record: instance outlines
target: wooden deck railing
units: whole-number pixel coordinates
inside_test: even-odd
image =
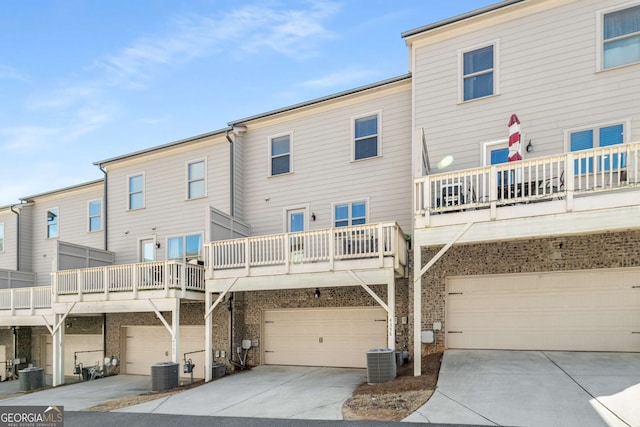
[[[571,199],[574,195],[616,190],[637,185],[640,181],[640,143],[630,143],[585,150],[490,166],[431,175],[415,179],[415,215],[423,215],[427,213],[444,213],[472,208],[495,207],[524,202],[548,200],[567,197]]]
[[[205,251],[207,268],[213,271],[227,269],[248,269],[253,267],[304,264],[356,259],[395,257],[397,266],[406,265],[406,241],[403,232],[396,223],[384,223],[316,230],[292,233],[286,233],[212,242],[208,244]]]
[[[33,287],[10,289],[0,289],[0,310],[10,310],[13,312],[16,310],[32,310],[46,308],[51,308],[52,295],[51,286],[41,286],[39,287]]]
[[[59,271],[52,273],[52,283],[55,295],[77,295],[102,293],[107,294],[115,292],[134,292],[152,290],[165,290],[176,289],[184,291],[193,291],[204,292],[205,288],[204,267],[200,265],[173,261],[162,261],[108,266]]]

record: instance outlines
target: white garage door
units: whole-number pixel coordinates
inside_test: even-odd
[[[98,363],[102,367],[104,358],[103,349],[103,336],[100,334],[87,334],[83,335],[77,334],[65,334],[63,343],[64,345],[64,375],[69,376],[74,376],[74,371],[75,363],[81,364],[85,367],[91,367]],[[53,337],[49,334],[41,335],[41,339],[44,344],[45,354],[44,358],[45,362],[45,373],[49,375],[53,374]]]
[[[315,366],[349,367],[366,368],[366,352],[373,348],[387,347],[387,315],[384,309],[376,307],[368,308],[302,309],[269,310],[263,312],[264,364]]]
[[[130,374],[151,375],[151,366],[160,362],[171,361],[172,342],[170,334],[164,326],[127,326],[122,329],[122,334],[125,338],[125,356],[123,361],[124,373]],[[179,350],[180,366],[179,371],[181,376],[190,378],[190,374],[183,374],[183,355],[188,352],[204,350],[205,346],[204,326],[180,326],[180,337]],[[204,352],[187,355],[187,359],[191,359],[196,366],[194,370],[194,378],[204,378]]]
[[[640,269],[613,269],[566,272],[448,278],[445,322],[446,344],[448,348],[541,350],[607,351],[640,351]]]

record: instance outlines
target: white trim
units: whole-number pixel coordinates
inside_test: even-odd
[[[87,233],[93,233],[103,231],[104,206],[102,198],[95,198],[97,199],[87,200]],[[99,229],[95,230],[91,230],[91,221],[92,215],[91,217],[90,209],[91,203],[95,202],[100,202],[100,212],[99,216],[100,220],[100,225]]]
[[[303,226],[305,231],[309,229],[310,203],[295,205],[283,208],[283,232],[289,232],[289,213],[292,212],[300,211],[304,212],[304,224]]]
[[[206,156],[205,157],[191,160],[185,162],[185,201],[197,200],[199,199],[206,198],[208,194],[208,160]],[[189,166],[200,162],[204,162],[204,175],[202,179],[204,183],[204,193],[202,196],[190,198],[189,185],[191,182],[189,179]]]
[[[153,241],[154,249],[154,261],[158,260],[156,255],[155,253],[157,241],[157,236],[155,235],[149,235],[151,236],[138,237],[137,240],[137,258],[138,262],[142,262],[141,243],[146,240],[151,240]]]
[[[383,109],[377,110],[361,114],[355,116],[351,116],[351,162],[359,162],[382,157],[383,123]],[[355,144],[356,140],[355,135],[355,121],[364,118],[371,117],[376,115],[377,119],[377,155],[360,159],[355,159]]]
[[[486,99],[500,94],[500,39],[496,39],[477,44],[470,47],[457,50],[458,62],[458,104],[462,104],[472,102],[477,100]],[[487,47],[489,46],[493,46],[493,66],[492,70],[493,76],[493,94],[485,96],[473,98],[468,100],[464,100],[464,54]]]
[[[636,1],[631,1],[620,5],[618,5],[596,11],[596,72],[602,72],[640,64],[640,61],[633,62],[609,68],[604,68],[604,15],[637,6],[640,6],[640,2]]]
[[[596,130],[605,127],[623,124],[623,144],[626,144],[630,142],[631,128],[631,118],[624,118],[626,119],[613,120],[569,128],[563,129],[564,149],[565,152],[570,152],[570,134],[577,132],[591,130]]]
[[[60,238],[60,233],[61,229],[60,224],[60,212],[59,205],[55,207],[47,208],[45,211],[45,235],[47,240],[51,240]],[[48,213],[52,211],[52,210],[56,210],[57,216],[56,224],[57,226],[57,234],[54,238],[49,236],[49,232]]]
[[[135,211],[146,208],[146,178],[144,170],[143,172],[135,173],[127,175],[126,182],[126,192],[127,196],[126,205],[126,211]],[[130,196],[131,194],[129,190],[130,179],[138,176],[142,176],[142,206],[139,208],[130,209]]]
[[[335,207],[338,205],[348,205],[349,212],[348,221],[351,222],[352,218],[352,204],[354,203],[365,202],[365,223],[370,225],[370,197],[365,198],[358,198],[347,201],[335,202],[331,202],[331,228],[335,227],[336,218],[335,217]],[[348,225],[351,226],[351,224]]]
[[[294,136],[294,132],[292,129],[291,131],[283,132],[276,134],[271,135],[267,137],[267,170],[268,172],[267,177],[270,178],[284,176],[293,174],[294,169],[293,166],[293,156]],[[289,172],[273,175],[272,172],[272,158],[271,151],[272,145],[272,140],[284,136],[289,136]]]
[[[168,250],[169,250],[168,241],[175,238],[182,238],[183,242],[183,247],[182,262],[186,262],[186,254],[187,250],[186,245],[186,237],[199,235],[201,238],[201,242],[200,255],[202,256],[204,255],[205,235],[205,231],[188,232],[179,234],[166,235],[165,239],[165,250],[163,251],[165,256],[165,260],[170,260]]]
[[[490,166],[490,158],[487,154],[495,149],[508,148],[508,143],[509,141],[507,137],[503,139],[486,142],[481,144],[482,148],[482,156],[483,166]]]
[[[5,251],[5,244],[6,240],[5,231],[5,224],[4,222],[0,222],[0,241],[2,242],[2,246],[0,248],[0,253],[4,253]]]

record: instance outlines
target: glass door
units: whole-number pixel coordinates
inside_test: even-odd
[[[140,241],[140,262],[151,262],[155,261],[155,243],[154,239],[144,239]]]
[[[292,233],[300,232],[304,231],[305,221],[305,209],[297,209],[295,210],[291,210],[287,212],[287,232]],[[290,249],[293,255],[301,256],[304,248],[302,236],[291,237],[291,245]]]

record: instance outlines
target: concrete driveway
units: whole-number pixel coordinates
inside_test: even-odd
[[[68,384],[61,386],[23,394],[17,396],[11,393],[19,392],[19,380],[0,384],[0,406],[10,406],[51,405],[64,406],[65,411],[81,411],[113,399],[145,393],[151,391],[151,376],[117,375],[104,378],[72,384]]]
[[[224,377],[201,386],[167,397],[130,407],[121,409],[115,412],[127,412],[236,417],[281,418],[327,420],[342,420],[341,408],[343,403],[358,385],[366,381],[366,369],[304,367],[288,366],[260,366],[248,371]]]
[[[462,424],[528,426],[543,426],[556,425],[565,427],[616,426],[640,426],[640,353],[543,352],[534,351],[454,350],[445,351],[436,391],[428,402],[404,421]]]

